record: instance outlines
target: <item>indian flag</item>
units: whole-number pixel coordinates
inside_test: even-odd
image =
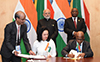
[[[43,18],[44,18],[42,14],[43,14],[43,10],[45,9],[49,9],[51,12],[51,17],[49,18],[54,19],[56,20],[58,24],[58,30],[59,28],[58,32],[59,30],[58,37],[56,38],[57,48],[56,49],[58,53],[58,57],[61,57],[62,56],[61,52],[64,47],[66,46],[67,42],[67,35],[68,34],[64,33],[63,29],[64,25],[64,20],[69,17],[71,17],[71,12],[70,14],[71,11],[67,0],[35,0],[36,10],[37,8],[38,20],[39,20]]]
[[[54,12],[54,18],[57,22],[58,26],[58,29],[59,33],[57,38],[56,39],[57,45],[58,57],[61,57],[62,56],[61,52],[64,47],[66,46],[67,42],[67,35],[68,34],[64,33],[64,27],[65,19],[71,17],[71,11],[67,0],[53,0],[52,5]]]
[[[23,11],[26,15],[26,19],[25,23],[27,26],[27,34],[31,45],[31,47],[34,41],[35,41],[37,37],[36,33],[37,21],[37,12],[34,5],[32,0],[18,0],[18,2],[15,9],[14,14],[14,16],[16,12],[19,11]],[[23,41],[22,39],[21,41],[21,50],[22,54],[27,54]],[[23,59],[22,59],[23,62],[27,61]],[[14,18],[14,17],[13,16],[13,18]]]
[[[89,35],[90,29],[90,16],[87,8],[86,7],[84,0],[71,0],[71,6],[70,4],[71,8],[77,8],[79,12],[79,15],[78,16],[82,18],[84,18],[87,28],[87,32],[85,34],[85,40],[89,42],[90,42],[90,33]]]

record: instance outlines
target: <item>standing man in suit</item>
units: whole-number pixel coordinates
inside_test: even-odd
[[[53,39],[55,43],[56,46],[56,38],[58,34],[58,29],[56,20],[50,18],[50,10],[49,9],[45,9],[43,12],[44,19],[39,20],[38,22],[37,29],[37,33],[38,31],[42,26],[46,26],[50,32],[50,34],[49,34],[51,39]]]
[[[27,26],[24,24],[26,16],[25,15],[22,11],[19,11],[15,13],[15,21],[10,23],[6,25],[4,32],[4,39],[1,49],[2,62],[21,62],[21,58],[16,56],[18,54],[21,52],[20,49],[20,43],[21,39],[23,39],[27,52],[29,52],[29,54],[34,55],[34,52],[32,52],[29,42],[28,38],[27,37]],[[19,49],[17,52],[17,47]]]
[[[89,42],[88,42],[84,40],[85,36],[84,38],[84,33],[82,31],[78,31],[76,35],[76,40],[70,40],[66,47],[63,48],[62,52],[61,52],[63,56],[70,57],[72,58],[76,55],[72,54],[70,54],[68,53],[72,50],[77,50],[77,52],[81,52],[77,57],[77,58],[80,57],[84,58],[85,57],[92,57],[93,56],[93,52],[92,52]],[[78,51],[77,46],[80,48],[80,51]]]
[[[64,32],[68,35],[67,40],[67,44],[69,40],[74,39],[75,39],[75,36],[78,31],[83,31],[85,35],[86,30],[86,26],[83,18],[76,17],[78,16],[78,9],[77,8],[73,8],[71,12],[72,17],[69,18],[65,20],[64,28]]]

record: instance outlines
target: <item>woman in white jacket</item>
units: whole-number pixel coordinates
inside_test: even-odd
[[[37,55],[43,55],[49,57],[55,57],[56,55],[56,49],[54,41],[51,39],[50,40],[49,33],[50,33],[48,29],[44,26],[40,28],[37,34],[37,39],[34,43],[32,49],[33,52]]]

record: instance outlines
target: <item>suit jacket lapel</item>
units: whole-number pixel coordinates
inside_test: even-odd
[[[24,25],[21,25],[20,30],[20,40],[22,38],[23,34],[22,34],[24,31]]]
[[[21,24],[20,31],[20,40],[22,35],[22,31],[23,29]]]
[[[13,29],[17,36],[17,28],[14,20],[13,25]]]
[[[75,39],[72,45],[73,46],[72,49],[76,50],[76,41]]]
[[[78,29],[80,22],[79,24],[80,20],[78,16],[77,21],[77,29]]]
[[[74,45],[75,43],[74,48],[76,48],[76,39],[75,41]]]
[[[84,52],[85,48],[84,44],[85,46],[85,42],[83,42],[82,48],[82,52]]]
[[[71,22],[73,26],[74,30],[75,28],[74,22],[71,16]]]

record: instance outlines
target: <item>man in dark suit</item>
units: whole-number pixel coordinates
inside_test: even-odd
[[[63,48],[62,52],[61,52],[63,56],[70,57],[72,58],[76,55],[72,54],[70,54],[68,53],[72,50],[78,50],[77,47],[77,46],[80,47],[80,51],[77,52],[81,52],[77,57],[77,58],[80,57],[84,58],[85,57],[92,57],[93,55],[93,53],[90,46],[89,42],[85,41],[84,40],[84,33],[82,31],[78,31],[76,34],[76,40],[70,40],[66,46],[66,47]]]
[[[18,55],[16,54],[20,54],[19,53],[16,49],[17,46],[20,46],[20,42],[22,38],[23,39],[27,52],[29,52],[29,54],[34,55],[34,54],[31,50],[31,49],[28,38],[27,37],[27,26],[24,24],[26,16],[25,15],[22,11],[19,11],[15,13],[15,21],[10,23],[6,25],[4,32],[4,39],[1,49],[2,62],[12,62],[10,61],[15,62],[21,62],[21,58],[16,56]]]
[[[50,10],[49,9],[45,9],[43,12],[44,19],[39,20],[38,22],[37,29],[37,33],[38,31],[40,28],[40,27],[45,26],[49,29],[50,33],[49,36],[50,34],[50,38],[54,40],[54,41],[56,45],[56,38],[58,34],[58,29],[56,20],[50,18]]]
[[[77,17],[78,16],[78,12],[77,8],[73,8],[71,12],[72,17],[65,20],[64,28],[64,32],[68,35],[67,40],[67,44],[69,40],[74,39],[75,39],[75,36],[76,32],[81,31],[83,31],[85,34],[86,30],[86,26],[83,18]]]

